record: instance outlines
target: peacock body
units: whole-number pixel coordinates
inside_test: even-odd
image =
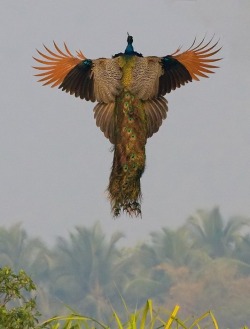
[[[37,51],[42,58],[35,58],[42,66],[34,67],[42,72],[35,75],[40,77],[39,81],[45,85],[58,86],[63,90],[78,97],[97,103],[93,110],[97,125],[114,146],[114,158],[108,188],[108,192],[113,215],[117,218],[122,210],[133,216],[141,215],[141,194],[140,179],[144,171],[146,158],[145,147],[148,138],[158,131],[168,112],[167,100],[162,96],[188,82],[199,80],[198,76],[207,77],[207,73],[213,73],[212,69],[218,67],[210,64],[220,59],[210,58],[221,49],[215,49],[217,43],[211,45],[211,41],[204,45],[204,40],[196,46],[192,45],[187,51],[180,53],[180,49],[171,55],[161,57],[151,56],[145,57],[134,51],[132,36],[128,36],[125,52],[116,54],[110,59],[102,58],[94,60],[87,59],[81,51],[77,52],[77,56],[73,56],[65,44],[65,52],[61,51],[54,42],[56,53],[45,47],[48,54]]]

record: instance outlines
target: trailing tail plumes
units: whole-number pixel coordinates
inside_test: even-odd
[[[64,43],[65,51],[61,51],[54,42],[55,52],[45,47],[47,54],[37,51],[42,58],[33,58],[41,65],[34,68],[42,72],[35,74],[44,85],[57,86],[61,89],[77,97],[97,103],[94,109],[94,115],[97,125],[114,146],[114,159],[108,187],[108,192],[113,215],[117,218],[123,210],[131,216],[141,216],[141,193],[140,180],[145,168],[145,162],[146,158],[145,147],[148,138],[158,131],[163,121],[167,116],[168,106],[164,95],[194,80],[199,80],[199,77],[207,77],[216,66],[212,64],[220,59],[212,57],[220,50],[216,48],[218,42],[211,45],[212,39],[204,45],[204,40],[195,47],[195,43],[186,51],[181,54],[179,49],[171,55],[160,57],[152,56],[144,57],[133,49],[133,37],[129,35],[127,39],[127,46],[124,52],[114,55],[111,59],[103,58],[92,60],[85,57],[80,50],[75,57]]]
[[[125,211],[130,215],[134,214],[137,216],[141,214],[140,203],[141,194],[140,179],[144,171],[145,165],[145,147],[147,136],[145,121],[145,114],[142,101],[136,99],[129,91],[125,91],[117,100],[115,114],[117,121],[115,133],[114,157],[108,190],[114,216],[118,216],[121,210]]]

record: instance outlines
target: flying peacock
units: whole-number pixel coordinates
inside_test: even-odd
[[[189,49],[181,53],[179,48],[172,54],[161,57],[151,56],[145,57],[133,49],[133,36],[127,35],[127,46],[124,53],[118,53],[111,58],[87,59],[81,51],[77,51],[75,57],[69,50],[65,42],[63,52],[54,41],[54,52],[45,46],[46,54],[37,50],[41,58],[33,58],[42,65],[33,68],[42,71],[36,75],[44,85],[58,86],[64,91],[88,101],[97,102],[94,108],[94,115],[97,125],[114,146],[114,158],[108,188],[108,192],[113,215],[117,218],[123,210],[131,216],[141,215],[141,196],[140,179],[144,171],[146,158],[145,147],[148,138],[158,131],[167,114],[168,109],[167,100],[162,96],[194,80],[199,80],[199,77],[208,77],[207,74],[214,73],[213,69],[219,67],[212,64],[221,59],[212,57],[221,49],[217,47],[218,42],[214,43],[209,42],[205,43],[204,39],[196,46],[195,40]]]

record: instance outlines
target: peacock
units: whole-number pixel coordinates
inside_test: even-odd
[[[41,72],[35,74],[44,85],[56,86],[66,92],[91,102],[97,102],[93,110],[96,124],[113,145],[113,162],[107,191],[111,206],[111,212],[115,218],[123,211],[131,216],[141,216],[141,191],[140,180],[144,171],[146,159],[145,147],[148,138],[158,131],[163,121],[167,117],[168,107],[168,101],[162,96],[194,80],[199,80],[199,76],[207,78],[209,73],[214,73],[213,69],[218,68],[213,63],[221,59],[212,57],[219,52],[218,42],[205,42],[205,37],[198,45],[195,39],[189,50],[182,52],[180,46],[174,53],[162,57],[150,56],[145,57],[134,50],[132,36],[128,34],[125,52],[118,53],[109,58],[90,59],[85,57],[82,51],[76,51],[75,57],[70,51],[65,43],[63,52],[54,41],[55,50],[52,51],[44,45],[46,52],[37,51],[40,57],[35,59],[40,65],[33,67]]]

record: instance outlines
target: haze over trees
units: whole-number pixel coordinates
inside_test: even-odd
[[[67,238],[58,237],[53,247],[48,247],[41,239],[30,237],[19,223],[9,228],[0,227],[0,267],[9,266],[15,271],[25,270],[37,286],[37,299],[39,311],[46,317],[68,312],[67,305],[77,312],[109,323],[111,315],[111,305],[116,311],[123,310],[122,297],[131,309],[140,308],[149,297],[161,308],[170,309],[177,303],[181,306],[182,317],[201,314],[210,309],[215,313],[221,328],[238,328],[244,325],[250,325],[250,219],[239,216],[223,220],[218,207],[209,211],[199,210],[187,219],[183,226],[175,230],[165,227],[159,231],[150,233],[150,242],[141,243],[129,248],[121,247],[119,243],[124,234],[118,232],[107,238],[103,232],[99,222],[90,227],[76,227]]]

